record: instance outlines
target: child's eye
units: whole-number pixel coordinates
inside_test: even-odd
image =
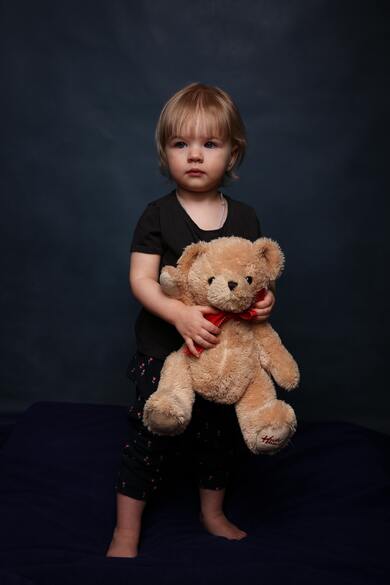
[[[205,144],[205,146],[210,145],[217,147],[217,144],[215,142],[211,141],[207,141]]]
[[[211,285],[212,281],[216,278],[214,277],[210,277],[208,280],[208,284]]]
[[[178,141],[173,144],[174,148],[175,147],[179,146],[180,148],[180,145],[184,145],[186,144],[182,141]]]
[[[248,283],[251,284],[252,284],[253,278],[251,276],[247,276],[245,277]]]

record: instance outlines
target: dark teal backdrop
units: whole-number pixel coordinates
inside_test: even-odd
[[[12,0],[1,2],[1,115],[2,119],[1,224],[1,412],[20,412],[37,400],[52,400],[126,404],[129,387],[125,376],[128,357],[134,348],[133,322],[140,307],[130,295],[128,280],[129,245],[134,224],[148,201],[164,195],[171,187],[159,174],[152,135],[161,107],[176,90],[193,80],[216,85],[228,91],[238,104],[248,129],[248,154],[239,172],[241,179],[225,192],[256,207],[265,234],[278,241],[286,254],[286,270],[277,285],[277,301],[271,322],[301,366],[301,388],[285,397],[296,408],[298,419],[330,419],[351,421],[382,431],[390,432],[385,343],[387,336],[387,220],[385,212],[388,171],[386,160],[389,90],[388,66],[389,10],[385,1],[269,1],[127,2],[123,0],[68,2]]]

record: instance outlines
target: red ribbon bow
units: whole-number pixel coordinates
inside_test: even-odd
[[[238,319],[251,320],[256,317],[256,311],[254,308],[250,308],[240,313],[235,313],[223,311],[216,313],[210,313],[203,316],[208,320],[218,327],[222,325],[228,321],[232,319]],[[257,294],[254,301],[254,304],[264,299],[268,289],[262,288]],[[189,349],[187,344],[182,351],[187,355],[193,355]],[[205,348],[194,343],[195,348],[200,354]]]

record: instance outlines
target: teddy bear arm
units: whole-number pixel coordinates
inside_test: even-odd
[[[170,266],[164,266],[161,272],[159,280],[160,282],[161,288],[165,294],[175,299],[182,300],[182,288],[180,282],[179,273],[176,267]]]
[[[255,329],[255,336],[258,346],[260,358],[262,364],[265,370],[269,372],[280,387],[289,390],[296,388],[299,384],[300,376],[297,364],[292,356],[282,343],[280,337],[268,322],[258,324]]]

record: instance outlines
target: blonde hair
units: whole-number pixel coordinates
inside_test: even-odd
[[[180,136],[187,122],[199,116],[205,121],[208,135],[212,136],[216,135],[225,140],[230,139],[232,147],[237,147],[234,163],[231,168],[226,170],[223,178],[222,185],[240,178],[234,172],[234,168],[240,166],[245,156],[247,141],[245,127],[237,106],[226,92],[218,87],[195,82],[186,86],[174,94],[163,107],[158,120],[155,133],[155,140],[158,152],[160,173],[170,178],[165,149],[167,142],[174,136]]]

